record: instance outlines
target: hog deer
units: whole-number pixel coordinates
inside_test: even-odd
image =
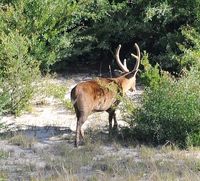
[[[98,78],[94,80],[91,80],[79,83],[71,90],[71,100],[73,104],[75,111],[77,119],[76,131],[75,142],[75,146],[78,147],[80,139],[84,139],[84,132],[82,126],[87,119],[90,114],[94,112],[105,111],[109,112],[109,133],[111,132],[112,126],[112,120],[114,120],[114,124],[113,128],[117,128],[117,122],[115,112],[116,108],[120,101],[119,96],[122,96],[129,90],[135,91],[136,81],[136,74],[137,74],[140,62],[140,50],[137,44],[135,43],[136,50],[138,55],[132,54],[130,55],[136,59],[136,63],[133,70],[129,71],[126,64],[126,60],[124,60],[124,63],[121,62],[119,54],[122,45],[119,45],[116,51],[115,57],[118,65],[124,73],[122,75],[115,78]]]

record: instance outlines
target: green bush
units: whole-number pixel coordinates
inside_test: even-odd
[[[25,36],[21,36],[18,31],[7,34],[3,33],[0,34],[0,75],[1,89],[0,108],[4,110],[2,112],[6,113],[10,112],[11,113],[18,114],[26,108],[33,93],[33,81],[36,81],[40,74],[38,65],[34,59],[28,54],[28,50],[30,45],[28,40]]]
[[[68,1],[64,0],[46,0],[48,1],[40,0],[35,1],[31,0],[10,0],[12,1],[3,0],[0,4],[0,30],[6,34],[13,31],[18,30],[22,36],[26,36],[29,40],[31,44],[29,48],[29,54],[35,58],[40,64],[40,69],[45,72],[50,70],[50,68],[54,63],[63,59],[70,58],[66,60],[70,62],[72,53],[78,56],[83,52],[87,52],[92,49],[91,44],[91,39],[96,42],[95,38],[90,35],[86,35],[82,36],[82,32],[91,24],[98,21],[102,16],[104,16],[109,8],[107,0],[96,1],[90,0],[77,1],[73,0]],[[80,47],[80,42],[83,42],[84,46]]]
[[[9,97],[8,92],[3,91],[2,86],[3,88],[3,82],[0,82],[0,118],[1,116],[5,111],[6,113],[5,106],[7,105],[9,101]]]
[[[188,69],[192,66],[199,67],[200,69],[200,50],[199,52],[200,46],[200,32],[196,31],[198,30],[192,27],[187,26],[182,28],[182,33],[185,38],[185,40],[184,44],[179,44],[179,47],[182,52],[178,59],[180,63],[180,65],[182,69],[186,67]]]
[[[9,3],[5,1],[0,8],[0,17],[1,21],[0,26],[0,31],[6,33],[6,34],[11,33],[16,30],[18,30],[20,35],[25,36],[29,39],[30,43],[29,49],[29,53],[33,58],[39,62],[42,71],[46,71],[49,70],[49,66],[56,62],[58,54],[60,47],[60,42],[66,37],[64,32],[67,21],[66,22],[67,11],[70,4],[68,1],[56,1],[50,0],[46,1],[40,0],[35,1],[25,0],[14,0]],[[71,44],[68,40],[66,43]],[[64,33],[60,36],[62,31]]]
[[[164,70],[173,71],[179,71],[179,62],[177,60],[175,55],[179,55],[180,51],[177,45],[184,42],[184,37],[181,31],[181,27],[187,25],[193,26],[197,28],[200,26],[194,22],[198,21],[199,12],[199,2],[189,0],[185,1],[181,0],[177,1],[165,1],[157,0],[149,2],[150,1],[136,1],[132,3],[127,3],[127,0],[115,1],[102,0],[91,3],[93,8],[86,8],[91,9],[88,14],[92,13],[95,7],[97,12],[102,12],[100,13],[96,13],[96,18],[94,22],[89,20],[84,21],[84,28],[81,28],[73,42],[73,50],[70,55],[73,57],[73,60],[81,60],[88,63],[98,63],[102,61],[104,65],[108,63],[112,64],[114,57],[113,52],[119,43],[123,44],[121,52],[124,57],[129,58],[130,50],[133,51],[133,45],[136,41],[140,46],[141,50],[147,50],[150,56],[150,63],[156,65],[157,62]],[[85,20],[84,16],[81,17]]]
[[[160,76],[159,69],[159,65],[157,64],[153,67],[149,62],[148,54],[145,51],[142,59],[141,62],[141,63],[143,66],[144,67],[144,71],[142,72],[140,77],[141,81],[144,85],[153,87],[158,85],[160,81]]]
[[[199,146],[200,144],[200,130],[198,131],[197,131],[188,135],[187,140],[187,145],[190,146]]]
[[[154,143],[161,144],[165,143],[166,141],[170,141],[182,147],[187,146],[187,142],[191,145],[200,145],[199,139],[200,121],[200,72],[196,69],[192,69],[188,74],[188,75],[178,80],[167,78],[167,76],[162,76],[159,86],[150,87],[145,90],[144,96],[142,101],[142,105],[134,116],[136,125],[133,129],[133,132],[138,139],[145,139],[142,141],[150,141]]]

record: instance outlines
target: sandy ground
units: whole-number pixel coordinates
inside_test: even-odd
[[[49,137],[54,135],[53,131],[51,130],[46,131],[47,128],[55,128],[57,131],[60,127],[61,130],[65,129],[74,132],[76,128],[76,117],[73,111],[68,110],[63,106],[61,102],[51,97],[46,97],[44,105],[40,105],[36,104],[37,100],[33,100],[32,111],[24,114],[18,117],[11,115],[7,115],[3,117],[0,121],[0,123],[3,123],[7,128],[1,131],[9,131],[24,130],[28,129],[31,132],[35,130],[37,133],[36,137],[42,139],[43,135],[46,138],[49,133]],[[59,77],[56,79],[49,80],[57,84],[63,85],[67,85],[68,88],[69,86],[69,90],[66,94],[65,99],[70,99],[70,91],[78,82],[88,80],[95,76],[93,75],[88,75],[83,74],[79,75],[72,75],[65,77]],[[83,129],[89,128],[93,129],[97,129],[108,125],[108,114],[105,112],[98,112],[100,113],[95,113],[89,116],[88,120],[83,124]],[[128,93],[129,97],[131,97],[136,103],[143,91],[139,86],[134,93]],[[128,125],[122,120],[119,108],[116,112],[117,116],[118,124],[122,126]],[[43,133],[43,127],[44,129],[46,134]]]

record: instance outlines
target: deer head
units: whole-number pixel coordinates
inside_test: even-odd
[[[115,55],[116,61],[121,70],[124,77],[130,80],[127,81],[130,83],[126,83],[126,87],[128,88],[125,88],[126,90],[129,89],[130,91],[134,91],[136,90],[135,85],[136,87],[136,75],[139,69],[138,70],[139,66],[141,57],[139,46],[135,43],[135,47],[137,52],[137,55],[136,55],[132,53],[131,54],[132,57],[136,59],[136,62],[134,68],[130,71],[127,67],[126,59],[124,59],[123,64],[121,60],[120,61],[120,56],[119,54],[121,49],[121,45],[120,43],[117,49],[116,48],[116,53]]]

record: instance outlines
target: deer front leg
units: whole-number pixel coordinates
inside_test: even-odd
[[[109,113],[109,136],[111,134],[112,126],[112,124],[113,114]]]
[[[109,135],[111,135],[113,127],[115,131],[116,129],[117,131],[117,122],[116,117],[115,110],[110,111],[108,112],[109,114]],[[112,126],[112,121],[114,118],[114,126]]]
[[[113,125],[114,130],[117,130],[118,128],[118,126],[116,118],[116,113],[114,111],[113,115],[114,123],[114,127]]]

